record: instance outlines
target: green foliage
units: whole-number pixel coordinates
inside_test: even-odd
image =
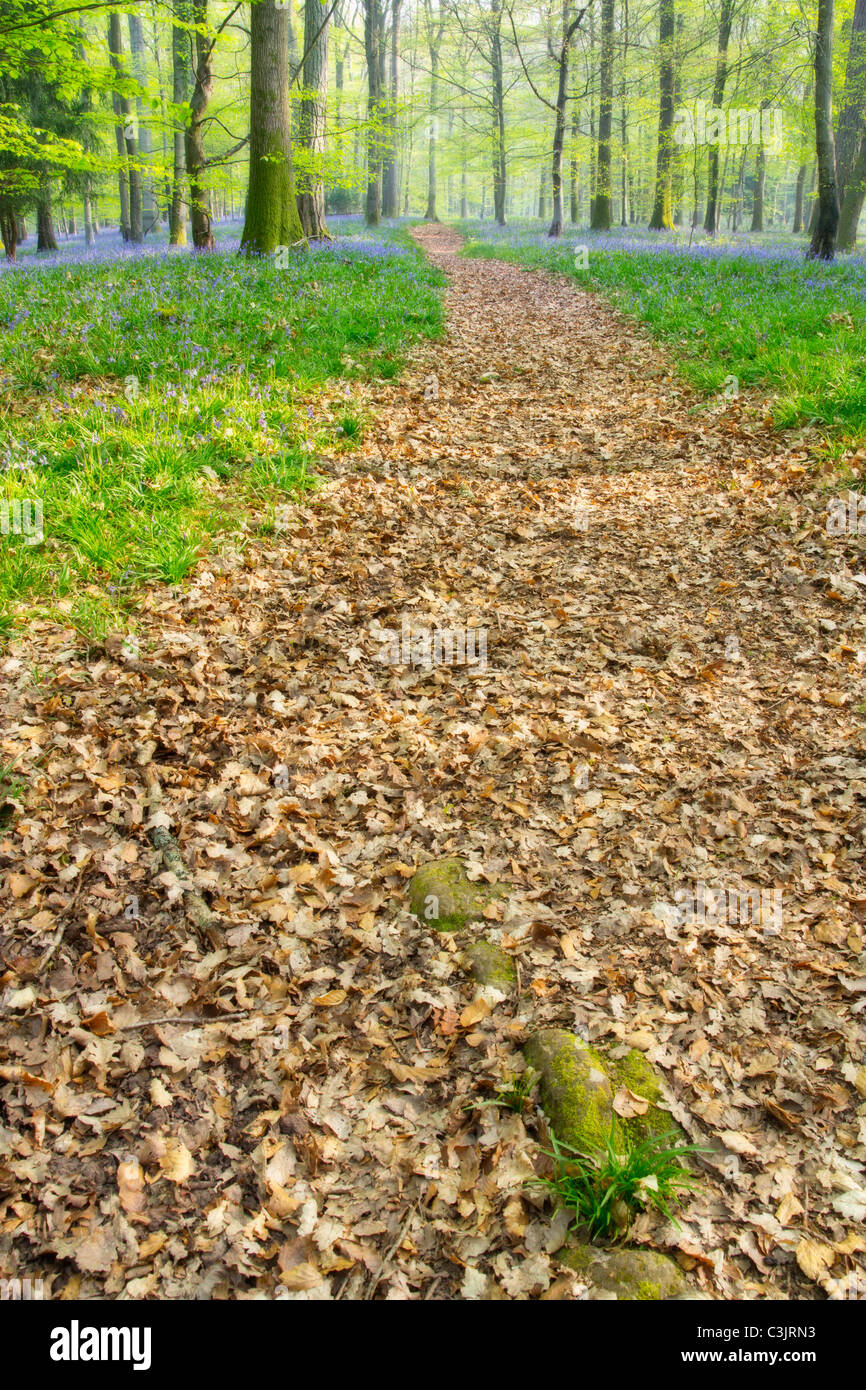
[[[554,1161],[554,1177],[534,1180],[545,1186],[560,1203],[575,1213],[574,1227],[585,1226],[591,1238],[611,1238],[626,1230],[634,1213],[649,1206],[657,1209],[676,1225],[671,1208],[683,1201],[683,1194],[699,1185],[698,1179],[683,1166],[680,1160],[689,1154],[701,1151],[697,1146],[672,1144],[677,1132],[672,1130],[629,1145],[624,1153],[617,1152],[613,1127],[606,1138],[604,1149],[582,1152],[561,1143],[552,1135],[552,1150],[543,1151]]]
[[[511,1074],[497,1090],[493,1098],[477,1103],[474,1108],[483,1108],[491,1106],[504,1107],[517,1114],[522,1114],[538,1079],[538,1073],[531,1067],[527,1067],[523,1072]]]
[[[716,397],[735,376],[739,389],[764,388],[771,392],[769,410],[777,427],[792,427],[812,420],[830,443],[853,449],[866,443],[866,275],[861,258],[851,258],[826,265],[803,261],[800,243],[753,237],[750,246],[740,241],[726,254],[708,256],[625,243],[632,233],[623,232],[623,249],[616,248],[616,233],[605,237],[602,245],[594,246],[592,237],[581,232],[579,240],[588,247],[588,269],[574,268],[575,246],[569,242],[539,243],[537,222],[506,238],[486,240],[489,230],[470,222],[461,226],[473,238],[464,249],[465,255],[500,258],[528,268],[542,269],[568,276],[582,286],[602,290],[619,308],[641,320],[667,346],[681,374],[699,391]],[[724,251],[724,238],[715,243]]]
[[[297,496],[314,485],[315,456],[321,448],[348,447],[361,437],[360,415],[351,402],[352,380],[378,374],[382,357],[399,364],[411,339],[440,330],[440,278],[413,247],[393,253],[347,239],[338,252],[295,256],[284,270],[268,259],[186,254],[8,273],[0,281],[0,498],[42,501],[44,541],[38,545],[17,534],[0,535],[0,614],[9,622],[23,599],[48,601],[95,640],[106,623],[116,627],[136,588],[145,582],[179,583],[220,531],[243,537],[248,512]]]

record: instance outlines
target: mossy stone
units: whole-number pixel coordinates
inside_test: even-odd
[[[457,856],[433,861],[421,866],[409,882],[409,908],[422,922],[438,931],[451,932],[459,930],[469,922],[481,918],[485,908],[492,900],[505,896],[508,889],[503,885],[471,882],[461,861]]]
[[[634,1049],[618,1062],[604,1057],[587,1042],[563,1029],[546,1029],[532,1036],[524,1048],[525,1059],[541,1075],[540,1093],[542,1106],[559,1141],[582,1152],[602,1148],[611,1132],[619,1150],[650,1136],[679,1130],[671,1116],[657,1107],[662,1095],[660,1080],[642,1053]],[[623,1085],[650,1103],[646,1114],[625,1119],[615,1113],[613,1103],[616,1093]]]
[[[463,961],[470,974],[479,984],[493,988],[507,994],[515,989],[517,982],[517,972],[514,962],[510,956],[499,947],[489,941],[482,939],[472,944],[464,953]]]
[[[618,1131],[618,1123],[613,1110],[613,1092],[605,1063],[597,1051],[579,1037],[562,1029],[544,1029],[533,1035],[524,1047],[525,1060],[539,1074],[541,1103],[559,1142],[582,1151],[602,1148],[613,1124]]]
[[[634,1094],[650,1102],[649,1110],[642,1116],[634,1116],[627,1120],[620,1120],[622,1127],[631,1139],[635,1141],[675,1131],[678,1139],[671,1139],[672,1144],[685,1137],[669,1113],[658,1110],[658,1104],[662,1097],[662,1089],[660,1079],[642,1052],[633,1048],[624,1058],[608,1063],[614,1092],[624,1085]]]
[[[681,1298],[688,1294],[688,1287],[680,1270],[673,1260],[657,1252],[625,1249],[606,1251],[578,1241],[573,1241],[558,1252],[556,1258],[562,1263],[590,1281],[594,1289],[613,1294],[621,1301],[654,1301]],[[594,1297],[591,1289],[589,1298]]]

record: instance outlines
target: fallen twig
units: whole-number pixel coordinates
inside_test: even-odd
[[[214,913],[194,886],[187,866],[175,837],[163,825],[152,825],[147,831],[149,839],[162,858],[165,867],[174,874],[182,890],[185,914],[196,929],[205,936],[215,950],[226,945],[221,919]],[[162,787],[153,768],[146,768],[145,777],[148,788],[148,803],[152,816],[159,810],[162,799]]]

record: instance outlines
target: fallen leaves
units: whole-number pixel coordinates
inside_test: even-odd
[[[622,1057],[633,1046],[666,1075],[673,1118],[706,1148],[706,1181],[675,1234],[648,1223],[640,1239],[669,1241],[693,1279],[729,1298],[833,1291],[861,1267],[863,1128],[863,798],[861,581],[853,554],[831,548],[802,488],[787,493],[785,451],[744,416],[687,415],[679,389],[646,374],[658,351],[596,300],[502,266],[450,257],[451,337],[421,352],[406,382],[369,387],[370,416],[383,411],[357,453],[322,461],[331,477],[278,537],[249,535],[246,556],[214,555],[178,594],[152,587],[140,615],[141,662],[113,661],[47,621],[13,644],[1,664],[5,760],[19,759],[35,795],[2,833],[4,1059],[0,1080],[17,1144],[3,1159],[21,1262],[52,1254],[76,1266],[58,1287],[78,1297],[232,1297],[263,1291],[288,1297],[575,1298],[587,1288],[552,1265],[557,1219],[527,1192],[541,1140],[535,1113],[477,1104],[518,1069],[527,1027],[568,1026]],[[405,884],[426,857],[465,854],[481,877],[511,879],[512,902],[492,904],[478,926],[519,964],[520,1000],[472,999],[456,947],[404,913]],[[406,617],[428,629],[480,626],[489,636],[488,670],[382,665],[376,633]],[[662,910],[700,881],[731,891],[781,889],[782,927],[726,910],[707,922]],[[191,886],[227,926],[224,943],[202,942],[182,910],[189,888],[155,856],[147,827],[176,835]],[[436,369],[440,399],[421,403],[410,376]],[[613,1102],[622,1118],[639,1117],[647,1103],[624,1085]],[[164,787],[164,808],[150,815],[147,769]],[[27,670],[39,662],[53,681],[37,691]],[[422,235],[448,252],[448,232],[430,227]]]

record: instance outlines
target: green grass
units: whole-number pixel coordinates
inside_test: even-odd
[[[682,1201],[684,1194],[699,1185],[696,1177],[683,1167],[680,1158],[699,1151],[696,1146],[671,1144],[677,1133],[672,1131],[630,1145],[624,1153],[617,1152],[612,1128],[603,1149],[591,1152],[581,1152],[561,1143],[552,1135],[552,1150],[544,1150],[554,1162],[554,1178],[538,1179],[560,1203],[575,1214],[574,1227],[586,1227],[591,1239],[610,1239],[624,1233],[635,1213],[648,1207],[656,1208],[675,1224],[671,1209]]]
[[[643,322],[666,347],[682,376],[700,392],[719,398],[733,376],[737,389],[760,388],[769,394],[768,406],[775,426],[786,428],[812,423],[817,426],[827,452],[837,458],[866,446],[866,262],[862,256],[845,256],[828,265],[803,260],[803,241],[782,235],[733,239],[720,236],[714,245],[702,244],[689,250],[687,235],[655,237],[635,227],[600,236],[570,229],[561,242],[549,242],[538,222],[498,231],[489,224],[463,223],[464,255],[503,259],[519,265],[562,273],[581,285],[602,291],[617,307]],[[587,269],[575,267],[576,247],[587,247]]]
[[[526,1107],[532,1092],[538,1080],[538,1074],[532,1067],[528,1067],[521,1073],[513,1073],[506,1078],[502,1085],[497,1088],[493,1098],[477,1102],[468,1102],[469,1108],[478,1109],[489,1107],[500,1107],[521,1115]]]
[[[385,230],[373,240],[354,225],[334,249],[294,255],[285,269],[268,259],[249,261],[226,251],[204,256],[185,253],[36,268],[0,274],[0,503],[31,499],[42,502],[44,540],[32,544],[11,519],[0,537],[0,635],[37,613],[52,613],[98,641],[123,622],[142,583],[178,584],[221,532],[243,537],[252,512],[267,514],[315,485],[315,458],[322,447],[354,447],[363,436],[364,416],[352,398],[354,381],[397,376],[413,339],[441,331],[441,280],[402,230]]]

